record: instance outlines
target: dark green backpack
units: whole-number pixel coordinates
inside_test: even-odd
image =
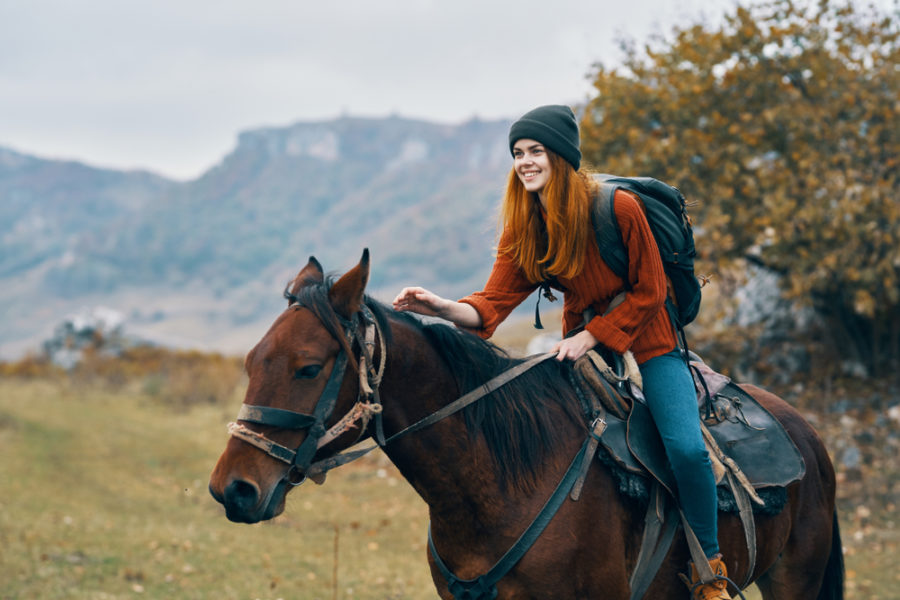
[[[628,256],[615,215],[613,198],[616,189],[623,189],[636,195],[641,201],[652,232],[659,248],[664,269],[669,281],[669,297],[667,304],[675,326],[679,330],[695,319],[699,310],[701,298],[701,285],[694,273],[694,260],[696,253],[691,224],[687,214],[685,197],[678,189],[653,178],[645,177],[625,177],[603,174],[594,177],[600,184],[600,192],[594,202],[591,216],[600,253],[604,260],[618,276],[627,282]]]

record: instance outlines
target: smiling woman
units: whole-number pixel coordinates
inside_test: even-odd
[[[503,225],[493,269],[484,289],[454,303],[421,288],[404,288],[394,301],[395,309],[440,316],[487,339],[512,310],[540,286],[553,299],[550,287],[564,293],[563,339],[552,348],[558,361],[575,360],[597,345],[621,354],[632,351],[640,366],[646,400],[663,440],[679,489],[691,491],[691,499],[681,503],[688,522],[696,534],[709,565],[700,557],[704,581],[700,585],[696,569],[692,570],[697,599],[724,600],[731,598],[725,589],[725,564],[719,552],[715,485],[696,410],[694,386],[685,357],[677,346],[674,326],[666,303],[667,281],[657,245],[639,199],[620,188],[614,190],[614,213],[610,216],[626,247],[627,272],[620,278],[600,254],[592,226],[592,205],[600,190],[591,171],[581,166],[580,137],[574,113],[568,106],[550,105],[533,109],[514,122],[509,131],[509,148],[514,160],[501,209]]]

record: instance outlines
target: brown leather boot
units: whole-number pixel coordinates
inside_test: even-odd
[[[682,578],[691,590],[691,598],[697,600],[732,600],[732,596],[728,593],[727,588],[728,582],[723,578],[727,577],[727,570],[721,554],[718,554],[709,559],[709,564],[714,574],[718,577],[722,578],[706,584],[701,583],[697,569],[693,562],[689,563],[691,572],[690,580],[683,575]]]

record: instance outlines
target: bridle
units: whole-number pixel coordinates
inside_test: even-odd
[[[301,485],[309,475],[317,475],[361,456],[362,452],[342,454],[316,463],[312,462],[317,451],[350,429],[359,427],[359,440],[372,418],[376,418],[379,445],[384,442],[381,421],[382,406],[379,400],[378,388],[382,378],[386,361],[386,344],[374,316],[368,307],[364,306],[348,320],[335,313],[333,315],[341,325],[346,343],[337,354],[328,380],[311,414],[285,409],[243,404],[237,416],[238,421],[298,431],[307,430],[307,436],[295,450],[276,442],[238,422],[230,423],[228,427],[230,435],[250,444],[290,467],[284,477],[292,486]],[[348,360],[347,351],[351,351],[355,343],[361,349],[358,363],[359,387],[356,403],[342,418],[326,430],[326,423],[332,416],[344,378]],[[375,367],[372,360],[377,339],[380,356],[379,366]],[[293,302],[288,308],[298,309],[304,306],[296,298],[288,296]]]
[[[274,458],[290,466],[284,478],[291,485],[298,486],[309,477],[316,478],[330,470],[357,459],[379,447],[383,448],[398,438],[431,425],[459,411],[540,363],[555,356],[555,352],[535,356],[507,370],[440,409],[386,438],[384,434],[379,388],[385,369],[387,350],[384,336],[371,310],[364,305],[348,321],[336,313],[332,314],[342,326],[347,349],[353,349],[354,342],[360,348],[359,369],[359,390],[356,403],[345,415],[326,431],[325,424],[333,412],[346,369],[347,357],[344,348],[337,355],[332,371],[312,414],[301,413],[291,410],[243,404],[236,420],[293,430],[307,430],[307,436],[297,449],[290,449],[237,422],[228,425],[230,435],[254,446]],[[350,429],[358,427],[361,438],[372,418],[375,422],[374,445],[357,450],[344,452],[312,463],[317,450],[329,443]],[[285,293],[291,303],[290,308],[305,307],[295,296]],[[377,369],[373,361],[376,339],[379,358]],[[325,325],[327,320],[311,309]]]

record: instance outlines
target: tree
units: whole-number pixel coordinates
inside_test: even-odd
[[[586,160],[610,172],[651,175],[671,182],[700,204],[693,209],[701,259],[722,266],[746,259],[782,274],[783,294],[812,306],[835,333],[836,342],[877,373],[900,363],[900,198],[898,192],[900,53],[896,8],[891,15],[873,7],[863,10],[831,0],[809,3],[777,0],[736,8],[718,28],[697,24],[673,30],[673,39],[655,39],[641,50],[625,42],[622,67],[609,69],[597,64],[592,75],[597,94],[586,107],[581,128]]]

